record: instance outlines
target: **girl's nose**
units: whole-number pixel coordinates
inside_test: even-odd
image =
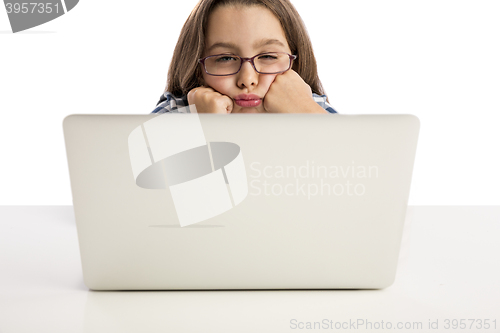
[[[254,88],[258,83],[258,77],[259,75],[255,70],[252,65],[249,61],[245,61],[242,65],[240,72],[236,75],[238,75],[237,84],[239,88],[249,88],[253,86]]]

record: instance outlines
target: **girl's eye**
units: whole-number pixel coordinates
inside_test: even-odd
[[[277,60],[278,58],[278,56],[277,55],[269,54],[264,54],[266,55],[262,55],[257,58],[260,60]]]
[[[219,63],[220,63],[235,61],[238,59],[232,56],[218,56],[220,57],[216,57],[215,61]]]

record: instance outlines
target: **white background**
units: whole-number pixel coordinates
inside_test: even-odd
[[[333,107],[341,114],[413,113],[421,119],[421,129],[409,205],[500,205],[499,147],[500,139],[500,1],[422,0],[416,1],[374,0],[292,0],[307,26],[319,65],[319,74]],[[196,1],[146,0],[139,2],[82,0],[75,8],[60,18],[24,32],[12,34],[6,11],[0,7],[0,205],[72,205],[62,127],[63,117],[73,113],[146,114],[153,110],[165,86],[169,62],[180,30]]]

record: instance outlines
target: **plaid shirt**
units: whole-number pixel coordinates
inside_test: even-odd
[[[151,113],[163,113],[176,112],[183,107],[188,105],[187,95],[183,96],[179,98],[174,97],[171,93],[166,92],[161,96],[156,108]],[[337,113],[326,101],[326,95],[318,95],[313,92],[313,98],[317,104],[327,111],[331,113]],[[187,112],[188,108],[186,108],[182,111]]]

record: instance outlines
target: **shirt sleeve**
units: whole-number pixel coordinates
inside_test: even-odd
[[[159,114],[164,113],[189,113],[189,108],[183,108],[188,105],[187,96],[183,96],[179,98],[175,97],[170,92],[165,92],[160,98],[159,103],[158,101],[156,108],[151,112]]]
[[[326,95],[320,95],[313,93],[313,98],[317,104],[321,106],[322,108],[331,113],[337,113],[330,104],[326,101],[327,97]]]

